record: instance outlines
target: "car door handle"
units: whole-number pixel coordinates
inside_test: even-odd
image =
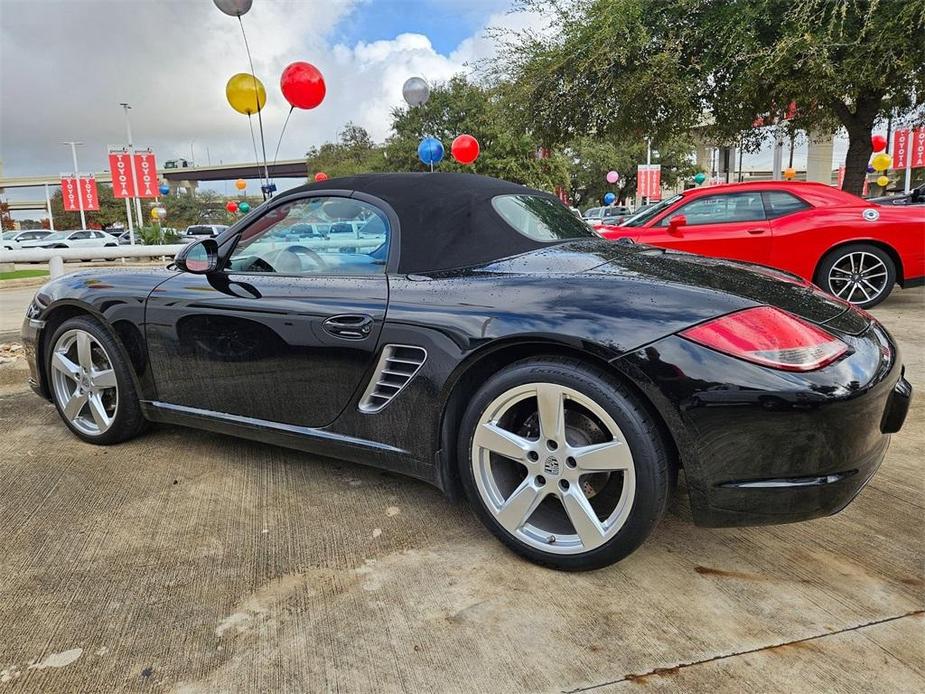
[[[754,235],[765,233],[766,230],[762,228],[752,228],[754,229],[749,229],[748,228],[747,233]]]
[[[353,340],[359,340],[367,338],[371,332],[374,321],[372,317],[364,314],[344,314],[331,317],[324,321],[323,326],[326,332],[336,337]]]

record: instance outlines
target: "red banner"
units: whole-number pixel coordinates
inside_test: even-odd
[[[94,177],[91,176],[87,177],[80,177],[79,181],[81,188],[81,193],[83,200],[83,206],[85,211],[96,211],[100,209],[99,200],[97,192],[97,184]]]
[[[925,127],[916,129],[913,133],[911,148],[911,168],[918,168],[925,167]]]
[[[126,151],[115,151],[109,153],[109,162],[112,179],[113,193],[115,198],[131,198],[135,197],[135,193],[130,166],[131,166],[131,157]]]
[[[925,167],[925,128],[919,128],[913,131],[906,129],[894,131],[892,153],[893,159],[892,168],[898,170],[906,169],[907,164],[912,168],[918,168]]]
[[[62,194],[64,210],[68,212],[80,211],[79,186],[77,179],[73,176],[62,176],[61,183]]]
[[[144,198],[154,198],[159,196],[155,157],[154,153],[149,151],[136,151],[134,155],[134,164],[136,175],[136,181],[138,188],[137,197]]]
[[[650,202],[661,200],[660,179],[660,165],[643,165],[639,164],[637,168],[637,196],[644,197]]]
[[[100,210],[96,179],[91,176],[82,176],[77,178],[72,175],[62,175],[61,182],[63,204],[64,210],[68,212],[79,212],[81,208],[85,211],[95,211]]]

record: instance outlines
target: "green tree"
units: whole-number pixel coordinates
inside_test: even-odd
[[[459,75],[445,84],[433,86],[429,99],[424,105],[413,108],[399,108],[393,111],[393,134],[386,143],[385,154],[388,169],[398,171],[426,171],[430,169],[418,159],[417,149],[422,137],[429,136],[439,139],[445,147],[445,158],[436,167],[441,171],[468,172],[497,177],[550,191],[568,184],[568,162],[562,154],[553,152],[547,157],[539,158],[537,153],[543,141],[528,130],[519,127],[507,114],[506,95],[502,87],[490,88],[471,83]],[[450,151],[452,140],[461,133],[472,134],[480,143],[480,156],[473,165],[461,165],[452,159]]]
[[[512,113],[550,142],[563,143],[585,135],[639,137],[646,135],[663,142],[698,127],[719,143],[755,146],[762,134],[751,126],[758,115],[772,120],[784,117],[793,101],[799,108],[790,128],[848,130],[849,142],[844,189],[860,194],[871,146],[869,137],[876,122],[886,116],[911,117],[925,102],[925,0],[739,0],[561,0],[551,3],[540,0],[523,0],[525,8],[548,12],[551,31],[510,34],[492,73],[511,82]]]
[[[310,176],[322,171],[332,178],[385,170],[385,162],[383,154],[383,147],[375,144],[365,129],[352,123],[348,122],[335,143],[325,143],[318,147],[312,147],[306,154],[306,163]]]
[[[583,208],[602,204],[603,194],[613,192],[619,200],[624,201],[635,196],[637,185],[637,165],[646,161],[646,142],[638,140],[620,140],[596,137],[583,137],[571,142],[565,149],[569,167],[569,187],[573,199]],[[661,145],[653,144],[653,162],[662,165],[662,185],[674,186],[681,180],[688,179],[695,173],[695,169],[688,159],[692,144],[686,138],[675,138]],[[616,170],[621,176],[617,185],[608,184],[605,176],[609,170]]]
[[[161,201],[167,212],[164,224],[174,228],[181,229],[190,225],[207,223],[220,224],[229,224],[231,216],[225,208],[226,201],[216,191],[204,190],[186,194],[173,195],[162,197]]]
[[[0,230],[13,230],[15,226],[9,211],[9,207],[8,202],[0,201]]]

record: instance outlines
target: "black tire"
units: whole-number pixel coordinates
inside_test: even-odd
[[[831,251],[824,256],[818,267],[815,278],[815,283],[829,293],[840,297],[861,308],[867,309],[876,306],[887,298],[892,291],[896,281],[896,267],[894,261],[886,251],[874,245],[865,243],[857,243],[840,247]],[[833,280],[833,276],[842,276],[843,273],[833,272],[833,268],[846,262],[847,257],[852,255],[867,254],[882,262],[887,277],[872,278],[885,281],[881,290],[867,300],[860,290],[856,291],[842,283]],[[872,291],[868,284],[864,289],[869,295]],[[854,299],[849,298],[852,294]]]
[[[563,570],[592,570],[610,565],[626,557],[642,544],[663,516],[668,498],[671,476],[668,451],[659,428],[652,416],[636,395],[614,377],[601,369],[571,358],[543,357],[517,362],[497,373],[482,386],[473,398],[462,419],[459,434],[457,457],[462,483],[470,503],[483,524],[510,549],[537,564]],[[536,382],[554,383],[574,389],[595,402],[617,423],[626,439],[633,457],[636,480],[635,496],[629,516],[613,537],[602,545],[586,552],[575,554],[558,554],[542,551],[522,541],[503,527],[486,507],[478,490],[471,460],[471,453],[475,428],[484,412],[494,399],[515,386]]]
[[[80,431],[64,416],[61,404],[55,394],[55,388],[49,383],[53,401],[62,420],[74,434],[84,441],[99,445],[109,445],[119,443],[135,437],[145,429],[147,423],[142,414],[138,393],[128,360],[119,344],[107,328],[94,318],[88,315],[68,319],[57,328],[45,345],[44,361],[47,376],[50,380],[52,371],[51,359],[54,348],[62,334],[73,329],[83,330],[93,336],[105,351],[115,373],[119,396],[112,425],[100,435],[92,436]]]

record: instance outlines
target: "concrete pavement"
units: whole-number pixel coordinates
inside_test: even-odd
[[[24,390],[22,364],[0,366],[0,693],[84,691],[594,692],[653,691],[919,692],[925,690],[923,650],[925,490],[925,403],[925,292],[898,292],[875,312],[901,342],[909,378],[919,390],[909,418],[874,480],[844,512],[834,517],[787,526],[716,530],[693,527],[682,494],[645,546],[615,567],[588,574],[560,574],[528,564],[502,548],[462,504],[453,505],[425,484],[355,465],[192,430],[162,426],[129,443],[107,448],[85,445],[69,434],[51,406]]]

